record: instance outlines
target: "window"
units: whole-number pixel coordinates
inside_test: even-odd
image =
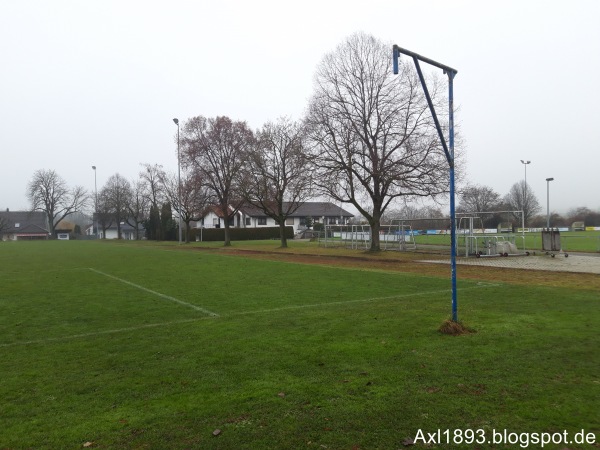
[[[215,227],[218,223],[219,219],[217,218],[213,218],[213,225],[215,225]]]
[[[251,224],[251,220],[248,216],[246,219],[245,217],[245,224],[246,226],[250,226]]]
[[[337,223],[337,219],[335,217],[331,217],[328,219],[328,223],[331,224],[335,224]]]
[[[266,225],[267,223],[267,218],[265,217],[259,217],[257,220],[257,224],[260,225]]]
[[[285,224],[288,225],[293,225],[294,223],[294,218],[292,217],[288,218],[286,218]]]
[[[20,223],[15,223],[15,228],[19,228],[20,227]]]

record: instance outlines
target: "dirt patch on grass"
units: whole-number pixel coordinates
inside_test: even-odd
[[[472,329],[459,322],[456,322],[452,320],[446,320],[438,329],[440,333],[449,335],[453,336],[457,336],[474,333],[476,331]]]
[[[358,251],[346,251],[344,255],[337,252],[328,253],[328,249],[317,249],[313,254],[304,250],[300,252],[292,249],[263,250],[235,248],[217,248],[189,247],[189,249],[211,251],[226,255],[303,264],[314,264],[327,266],[351,268],[359,270],[367,270],[401,272],[443,277],[450,276],[450,267],[446,265],[429,263],[422,261],[436,259],[446,259],[445,256],[415,253],[383,252],[376,254]],[[533,270],[457,265],[457,277],[459,278],[518,284],[530,284],[572,288],[588,290],[600,290],[600,277],[595,274]]]

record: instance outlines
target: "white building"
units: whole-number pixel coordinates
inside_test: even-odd
[[[313,223],[345,225],[354,215],[330,202],[305,202],[294,212],[287,218],[286,225],[293,227],[294,233],[306,229],[306,219],[310,218]],[[238,210],[230,221],[230,227],[235,228],[248,228],[271,227],[278,226],[274,219],[268,216],[260,209],[250,206],[244,206]],[[220,228],[224,227],[224,216],[218,206],[212,206],[207,209],[204,214],[202,220],[196,223],[196,228]],[[234,211],[230,208],[230,212]]]

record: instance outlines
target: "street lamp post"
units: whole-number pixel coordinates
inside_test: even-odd
[[[527,167],[531,162],[530,160],[524,161],[526,160],[520,160],[521,162],[524,166],[525,170],[524,182],[523,193],[522,203],[523,225],[524,228],[525,224],[525,208],[528,203],[527,201],[528,195],[527,196],[528,191],[527,180]]]
[[[96,167],[95,165],[91,167],[94,171],[95,189],[95,200],[94,211],[96,218],[96,225],[95,223],[96,229],[96,237],[98,238],[99,233],[98,226],[98,222],[97,213],[98,215],[97,206],[98,201],[97,194],[97,182],[96,171]]]
[[[549,199],[549,183],[555,179],[551,177],[552,178],[546,178],[547,184],[547,227],[549,230],[550,226],[550,218]]]
[[[177,134],[177,152],[178,158],[177,156],[178,162],[178,200],[179,206],[178,211],[179,221],[178,219],[179,229],[179,246],[182,242],[182,232],[181,209],[181,190],[180,167],[180,133],[179,120],[176,118],[174,118],[173,121],[177,126],[178,133]]]
[[[525,181],[525,190],[527,190],[527,174],[526,176],[527,170],[527,165],[528,165],[532,162],[528,160],[527,161],[523,160],[521,160],[521,163],[524,164],[525,172],[524,183]]]

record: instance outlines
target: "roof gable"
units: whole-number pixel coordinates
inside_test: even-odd
[[[48,233],[49,231],[45,213],[40,211],[4,211],[0,213],[0,220],[6,221],[7,228],[2,231],[5,233],[24,233],[31,234]]]
[[[288,216],[293,217],[346,217],[351,218],[355,215],[330,202],[305,202],[295,211]],[[252,217],[266,217],[266,215],[261,209],[251,205],[247,205],[240,209],[245,215]],[[288,202],[284,202],[284,211],[290,203]]]

